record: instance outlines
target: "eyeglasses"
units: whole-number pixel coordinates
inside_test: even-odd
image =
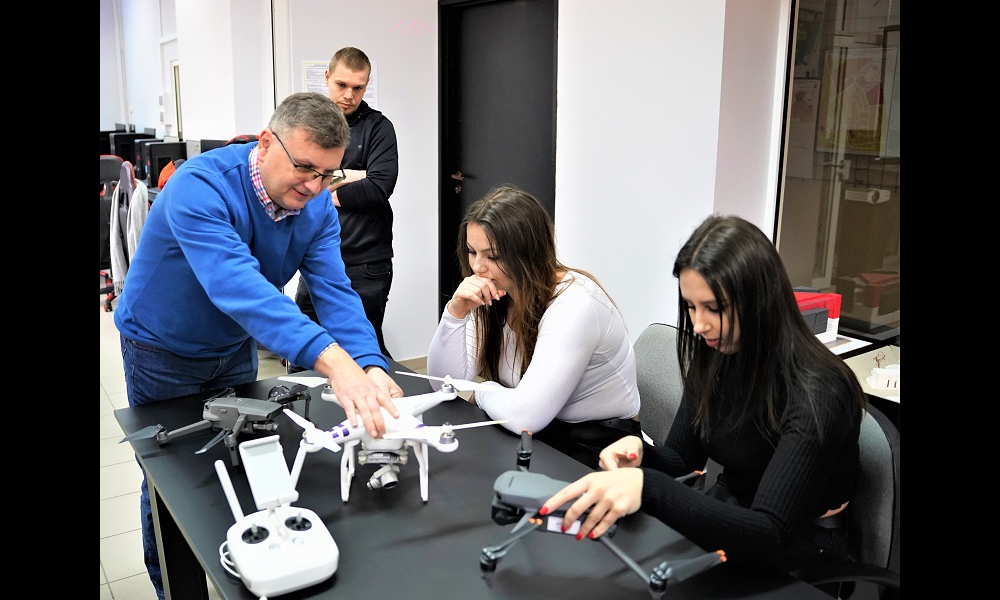
[[[294,159],[278,135],[273,131],[270,132],[279,143],[289,159],[296,173],[304,178],[308,177],[311,181],[322,177],[324,185],[328,186],[346,179],[346,175],[342,168],[329,172],[324,173],[298,163]]]

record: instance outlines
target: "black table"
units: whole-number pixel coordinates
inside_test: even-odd
[[[278,597],[285,599],[404,598],[430,599],[519,598],[650,598],[649,586],[599,542],[536,530],[520,541],[499,562],[490,582],[484,580],[478,563],[483,548],[505,541],[513,525],[499,526],[490,519],[494,479],[504,471],[515,469],[519,438],[496,425],[455,431],[461,446],[452,454],[429,449],[429,502],[421,501],[416,459],[401,467],[398,484],[391,489],[367,490],[365,483],[378,465],[357,466],[348,503],[342,503],[340,491],[340,454],[324,450],[307,454],[296,488],[300,498],[291,504],[314,510],[328,527],[341,552],[337,571],[328,581]],[[214,435],[206,429],[158,446],[154,438],[131,442],[147,476],[160,545],[164,584],[169,599],[207,600],[206,574],[223,599],[255,599],[254,595],[220,565],[219,550],[234,519],[213,464],[221,459],[227,466],[244,514],[257,511],[243,468],[232,464],[223,441],[201,455],[194,454]],[[665,598],[745,598],[830,599],[814,588],[783,573],[748,571],[725,564],[668,587]],[[638,512],[621,520],[613,541],[648,573],[664,560],[697,556],[704,551],[656,519]],[[203,395],[114,411],[126,435],[154,423],[172,430],[202,419]],[[586,467],[535,439],[529,470],[570,482],[588,471]],[[426,424],[463,423],[489,419],[482,410],[457,398],[424,413]],[[319,398],[323,387],[315,387],[310,402],[296,401],[293,410],[308,417],[324,430],[344,419],[343,409]],[[290,469],[298,449],[302,430],[281,414],[275,420],[278,435]],[[273,385],[293,385],[274,378],[237,388],[238,396],[265,399]],[[394,376],[408,396],[432,391],[427,382],[416,378]],[[239,442],[254,438],[241,433]],[[405,369],[395,362],[391,370]]]

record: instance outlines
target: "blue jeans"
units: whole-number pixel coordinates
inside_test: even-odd
[[[391,356],[385,345],[382,329],[387,301],[393,278],[392,260],[386,260],[369,263],[347,266],[345,271],[351,282],[351,286],[360,297],[367,317],[374,327],[381,353],[389,359]],[[315,322],[319,323],[311,297],[304,280],[300,277],[296,291],[295,300],[304,313]],[[312,365],[297,367],[293,365],[288,371],[311,369]]]
[[[258,369],[258,355],[255,341],[250,337],[236,352],[228,356],[198,359],[182,357],[167,351],[120,337],[122,355],[128,401],[131,407],[209,391],[214,391],[256,381]],[[164,598],[162,578],[147,482],[143,471],[140,500],[141,525],[145,564],[158,598]]]

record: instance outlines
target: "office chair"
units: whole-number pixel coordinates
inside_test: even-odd
[[[643,431],[654,444],[662,444],[668,433],[680,404],[683,390],[683,383],[676,350],[677,330],[675,326],[659,323],[654,323],[647,326],[633,344],[636,358],[637,382],[640,398],[640,421]]]
[[[131,254],[135,251],[149,209],[148,190],[144,183],[135,177],[133,165],[128,161],[124,161],[121,167],[119,181],[112,198],[110,235],[111,239],[111,272],[116,295],[121,294],[129,266]]]
[[[900,485],[899,432],[889,419],[877,409],[869,405],[861,425],[860,442],[860,468],[857,486],[848,506],[851,563],[819,565],[797,571],[792,574],[812,585],[840,583],[848,585],[842,587],[841,599],[877,597],[883,600],[898,599],[900,583],[899,532]]]
[[[640,422],[647,441],[660,446],[667,437],[681,402],[683,391],[683,383],[676,347],[678,332],[677,326],[660,323],[652,323],[646,327],[633,344],[636,357],[637,382],[640,398]],[[689,483],[694,489],[705,490],[712,486],[722,470],[722,466],[710,458],[701,476]]]
[[[102,154],[100,158],[101,177],[100,182],[100,279],[101,283],[100,294],[105,296],[104,306],[106,312],[112,312],[112,302],[116,296],[111,271],[111,218],[113,194],[117,186],[123,162],[122,158],[116,155]]]

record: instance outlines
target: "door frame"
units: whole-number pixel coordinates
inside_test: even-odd
[[[507,3],[513,0],[441,0],[438,5],[439,77],[439,233],[438,256],[439,317],[458,283],[451,276],[457,269],[456,261],[457,231],[463,217],[460,197],[454,193],[454,185],[460,185],[462,179],[452,177],[451,170],[460,163],[457,156],[459,148],[452,147],[452,141],[458,133],[452,125],[451,114],[459,109],[454,93],[457,85],[455,67],[451,58],[454,52],[460,52],[460,29],[462,11],[471,7],[492,4]],[[551,157],[549,157],[553,175],[553,192],[552,205],[540,198],[554,219],[556,146],[556,133],[558,46],[558,0],[553,0],[553,42],[552,105]]]

